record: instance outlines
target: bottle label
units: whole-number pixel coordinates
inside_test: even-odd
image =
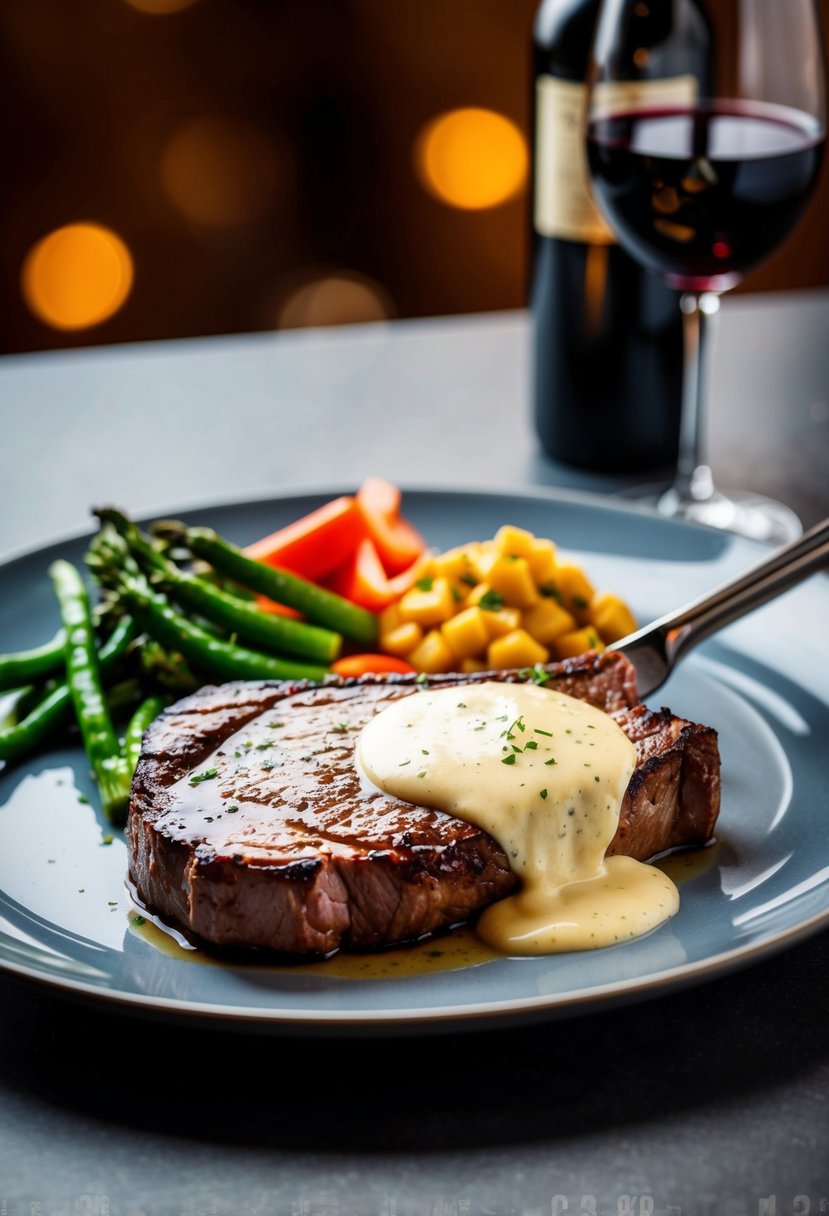
[[[534,226],[539,235],[594,244],[612,244],[615,239],[591,197],[584,135],[587,87],[584,83],[567,81],[546,74],[538,77],[536,83],[536,104]],[[698,83],[695,77],[689,76],[637,82],[614,82],[600,85],[596,105],[602,112],[638,106],[645,102],[650,106],[692,104],[697,97]]]

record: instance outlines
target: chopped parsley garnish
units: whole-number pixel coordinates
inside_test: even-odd
[[[426,592],[432,590],[434,583],[434,578],[431,576],[424,576],[416,581],[415,586],[420,590]]]
[[[516,761],[516,755],[514,751],[508,755],[502,758],[502,763],[506,765],[514,765]]]
[[[545,800],[548,796],[548,791],[545,787],[544,789],[540,790],[540,797]]]
[[[545,584],[539,585],[538,590],[542,596],[555,599],[559,604],[563,605],[563,597],[561,593],[554,582],[549,582]]]
[[[216,777],[218,772],[217,767],[211,767],[200,773],[192,774],[189,779],[188,784],[192,786],[196,785],[202,782]]]
[[[504,607],[504,598],[503,594],[494,589],[489,589],[483,594],[478,602],[478,606],[485,611],[498,611]]]
[[[550,678],[550,674],[544,670],[540,664],[536,664],[532,667],[519,669],[517,673],[522,680],[540,685],[546,684]]]
[[[340,722],[331,727],[332,732],[339,733],[346,733],[349,729],[349,724],[346,722]]]

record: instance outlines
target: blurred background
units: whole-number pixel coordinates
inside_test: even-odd
[[[0,10],[0,92],[7,130],[0,241],[3,274],[0,353],[518,308],[526,303],[529,238],[527,194],[531,31],[537,0],[115,0],[4,0]],[[780,291],[829,285],[829,175],[825,164],[819,192],[788,243],[737,291]],[[829,0],[820,0],[826,34]]]

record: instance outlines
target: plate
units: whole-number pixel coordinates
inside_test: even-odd
[[[333,960],[307,968],[220,963],[181,947],[146,924],[141,927],[124,881],[126,852],[123,837],[102,821],[81,750],[54,750],[0,773],[0,968],[61,992],[139,1013],[294,1034],[407,1033],[496,1025],[579,1014],[624,1001],[641,1000],[733,971],[789,946],[829,924],[829,838],[820,823],[826,776],[821,747],[829,732],[826,621],[829,617],[829,582],[821,574],[723,631],[689,655],[652,702],[718,729],[723,763],[723,797],[716,845],[695,855],[678,875],[682,906],[671,922],[642,939],[601,950],[533,959],[454,954],[448,942],[396,953],[366,975]],[[754,565],[766,552],[754,543],[585,495],[552,492],[469,492],[406,488],[405,513],[437,548],[491,536],[506,521],[555,539],[561,549],[582,559],[595,583],[626,595],[642,622],[664,614]],[[58,618],[46,567],[58,555],[81,563],[87,536],[77,536],[0,565],[0,632],[5,650],[35,644],[53,633]],[[209,524],[240,544],[252,540],[344,491],[337,487],[317,493],[178,511],[191,522]]]

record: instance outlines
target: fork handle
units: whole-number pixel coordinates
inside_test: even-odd
[[[652,623],[647,630],[661,633],[664,638],[668,660],[672,666],[681,655],[713,633],[767,602],[829,564],[829,518],[810,528],[797,540],[782,548],[747,572],[688,605],[677,613],[670,614]]]

